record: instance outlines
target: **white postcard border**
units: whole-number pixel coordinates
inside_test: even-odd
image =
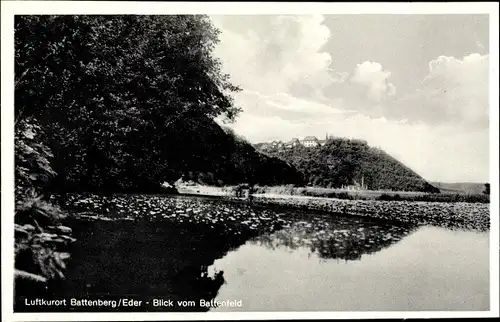
[[[2,47],[1,76],[2,158],[1,206],[2,222],[2,320],[13,321],[68,321],[77,320],[81,321],[148,320],[166,319],[170,320],[261,319],[304,319],[413,318],[495,317],[499,315],[499,190],[499,123],[498,30],[499,24],[498,3],[325,3],[283,3],[261,2],[240,3],[232,2],[123,2],[43,1],[1,1],[1,31]],[[461,312],[453,311],[405,312],[260,312],[226,313],[215,312],[201,313],[13,313],[13,261],[14,257],[13,230],[14,196],[14,147],[13,143],[14,107],[14,27],[13,20],[15,14],[300,14],[490,14],[490,108],[490,176],[491,180],[490,279],[490,311],[477,312],[473,311]]]

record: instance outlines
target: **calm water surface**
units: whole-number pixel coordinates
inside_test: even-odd
[[[191,307],[155,307],[151,305],[130,309],[134,311],[298,311],[479,310],[489,310],[489,233],[392,223],[361,218],[292,211],[281,209],[253,208],[247,205],[225,203],[201,198],[117,197],[109,201],[82,199],[83,208],[104,209],[125,220],[81,220],[70,222],[78,242],[74,246],[66,280],[53,291],[54,298],[121,298],[128,296],[149,301],[155,298],[194,301]],[[242,307],[205,308],[199,305],[199,300],[230,300],[241,301]],[[70,309],[103,312],[102,308]]]
[[[268,238],[275,240],[275,236],[260,237],[250,241],[221,259],[216,260],[211,269],[223,270],[226,283],[221,287],[216,300],[243,299],[243,310],[276,310],[281,311],[298,310],[302,311],[317,310],[361,311],[366,310],[386,311],[393,310],[489,310],[489,275],[488,235],[484,233],[454,231],[433,227],[421,227],[402,240],[374,254],[364,255],[358,260],[324,259],[306,246],[292,247],[280,242],[272,247],[267,243]],[[291,237],[295,236],[293,231],[288,231]],[[227,308],[219,308],[215,311],[223,311]]]

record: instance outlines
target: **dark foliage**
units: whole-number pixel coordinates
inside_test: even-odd
[[[53,167],[57,174],[50,187],[51,191],[148,192],[161,192],[161,182],[173,182],[183,175],[196,177],[197,181],[208,183],[230,183],[240,180],[263,180],[267,183],[281,183],[284,179],[296,180],[292,168],[279,160],[261,155],[246,143],[237,142],[214,122],[214,118],[221,116],[233,121],[240,110],[234,104],[230,94],[239,90],[221,70],[221,62],[211,54],[219,34],[206,16],[131,16],[17,16],[15,21],[16,85],[16,118],[37,117],[47,134],[47,143],[54,154]]]
[[[50,165],[51,160],[53,156],[49,148],[44,143],[44,134],[38,123],[33,118],[27,118],[18,122],[15,127],[15,191],[17,200],[22,201],[28,198],[35,192],[41,192],[46,185],[55,175],[55,173]]]
[[[491,184],[487,183],[483,186],[485,186],[485,188],[483,192],[484,194],[489,196],[490,194],[490,185]]]
[[[15,256],[16,282],[17,286],[24,285],[24,290],[28,290],[47,281],[51,282],[64,277],[64,272],[69,254],[63,250],[74,240],[69,236],[71,229],[60,225],[60,220],[65,217],[60,208],[48,202],[43,195],[46,185],[55,174],[50,165],[52,155],[49,148],[44,144],[44,134],[40,127],[33,118],[18,120],[15,129],[15,179],[16,183],[15,196]]]

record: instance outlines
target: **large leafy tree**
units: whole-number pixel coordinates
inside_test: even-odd
[[[15,21],[16,121],[30,117],[36,118],[45,129],[54,155],[54,167],[59,176],[56,185],[88,190],[99,189],[103,190],[130,189],[150,187],[163,180],[173,179],[182,172],[207,163],[200,162],[200,156],[212,154],[203,143],[187,149],[185,145],[198,143],[186,141],[186,134],[193,126],[185,120],[207,122],[221,115],[232,121],[240,110],[233,105],[231,93],[239,90],[221,70],[221,62],[211,55],[219,34],[206,16],[131,16],[17,16]]]

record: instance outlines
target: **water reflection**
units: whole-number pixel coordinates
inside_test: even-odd
[[[278,246],[284,246],[293,250],[302,247],[307,247],[311,252],[325,259],[360,260],[363,254],[369,254],[377,252],[399,241],[416,229],[416,225],[398,224],[398,225],[382,222],[376,222],[358,218],[330,217],[322,217],[318,216],[307,219],[307,221],[301,220],[291,223],[288,227],[270,234],[261,235],[254,240],[255,243],[274,249]]]
[[[209,275],[207,269],[216,259],[225,256],[227,252],[243,244],[249,237],[233,233],[227,234],[224,230],[207,228],[201,225],[197,226],[164,222],[130,221],[86,221],[72,224],[78,241],[72,251],[72,260],[67,272],[66,281],[38,295],[46,299],[55,298],[68,298],[117,300],[126,297],[147,301],[158,299],[172,300],[175,304],[171,306],[153,306],[152,303],[139,307],[120,308],[86,307],[53,307],[47,311],[164,311],[207,311],[208,308],[199,306],[199,300],[203,299],[209,301],[213,299],[224,282],[223,272],[219,271],[215,276]],[[195,306],[184,307],[177,305],[177,301],[195,301]],[[28,311],[37,309],[18,305],[16,311]],[[17,295],[21,305],[23,295],[28,295],[22,292]]]
[[[370,255],[362,256],[361,260],[343,261],[322,258],[318,252],[312,254],[310,248],[299,243],[292,249],[277,240],[274,249],[256,240],[249,242],[215,262],[210,269],[223,270],[226,282],[217,293],[216,301],[241,300],[243,304],[241,308],[213,308],[212,311],[414,311],[480,311],[489,309],[489,267],[488,234],[468,231],[454,231],[436,227],[421,227],[396,243]]]
[[[200,198],[168,198],[156,196],[115,196],[107,198],[93,196],[74,199],[74,210],[91,215],[69,223],[78,242],[74,244],[66,281],[47,290],[44,298],[91,298],[116,299],[128,297],[150,301],[156,298],[177,301],[194,301],[194,306],[155,306],[151,304],[131,308],[75,307],[63,307],[47,309],[43,311],[208,311],[207,307],[199,305],[201,300],[209,301],[214,299],[245,300],[242,310],[301,310],[341,308],[355,310],[370,308],[413,309],[403,306],[412,295],[400,290],[400,298],[391,307],[390,298],[394,292],[386,287],[398,287],[402,280],[409,279],[429,270],[427,262],[413,263],[422,245],[403,245],[422,229],[417,226],[363,218],[264,208]],[[464,251],[471,243],[454,248],[463,232],[457,232],[457,238],[440,230],[434,235],[421,235],[422,240],[433,240],[437,244],[448,246],[437,253],[427,250],[419,255],[422,259],[431,254],[430,260],[444,266],[431,271],[436,284],[444,267],[460,267],[461,262],[449,254],[464,252],[472,259],[484,246]],[[422,275],[411,287],[412,292],[420,292],[419,283],[425,286],[429,279]],[[477,276],[482,284],[483,261],[480,257]],[[16,293],[17,302],[22,302],[23,295],[29,294],[29,290]],[[445,281],[445,287],[456,282],[452,274]],[[29,307],[16,306],[15,311],[30,311]],[[468,241],[475,240],[475,234],[462,239]],[[346,261],[347,265],[340,265],[332,259]],[[442,252],[451,257],[441,261]],[[100,214],[100,220],[93,219],[92,214]],[[467,275],[457,271],[457,276],[463,278]],[[371,303],[370,296],[379,296]],[[484,285],[480,284],[475,289],[482,290]]]

